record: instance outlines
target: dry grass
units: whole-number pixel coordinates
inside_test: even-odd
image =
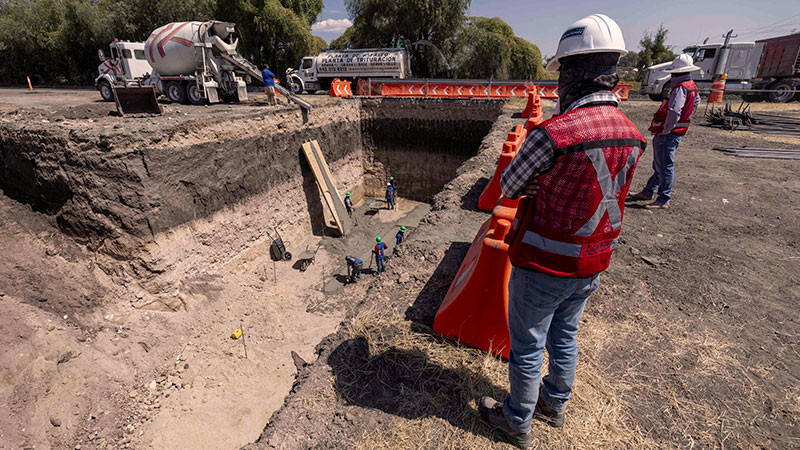
[[[488,427],[480,421],[476,408],[476,400],[482,395],[490,394],[499,399],[507,395],[507,365],[500,359],[483,352],[444,340],[400,318],[393,318],[374,310],[361,312],[350,322],[346,330],[355,339],[363,339],[369,348],[369,364],[349,368],[354,371],[362,370],[370,372],[354,379],[375,377],[375,373],[385,371],[394,375],[395,369],[385,365],[402,365],[403,371],[418,377],[403,377],[395,417],[389,426],[367,431],[352,444],[356,448],[486,448],[497,445]],[[598,340],[609,337],[609,327],[592,324],[584,325],[582,340],[595,343],[590,349],[584,350],[577,374],[576,390],[569,409],[567,426],[558,431],[540,422],[533,422],[534,445],[547,448],[654,448],[659,445],[635,427],[609,376],[593,363],[589,354],[602,346]],[[376,381],[382,383],[391,380],[378,375]],[[382,367],[375,368],[376,360]]]
[[[736,358],[734,341],[714,331],[694,328],[692,323],[665,320],[663,314],[645,311],[632,298],[641,300],[651,295],[645,284],[636,285],[630,299],[614,298],[614,286],[607,286],[595,295],[595,301],[615,304],[614,314],[586,313],[579,332],[580,356],[573,398],[568,406],[567,425],[559,431],[535,420],[532,430],[535,448],[719,448],[771,442],[770,437],[752,424],[778,419],[759,408],[767,397],[776,401],[775,408],[797,416],[800,411],[800,387],[792,392],[768,392],[764,382],[781,366],[764,367]],[[335,382],[341,401],[390,413],[390,421],[366,430],[347,445],[354,448],[490,448],[505,446],[478,417],[476,401],[482,394],[504,399],[508,388],[506,363],[492,355],[442,339],[425,327],[371,308],[356,315],[345,328],[351,339],[363,343],[363,358],[347,363],[346,369],[339,368]],[[362,390],[369,384],[382,386],[369,394],[375,398],[383,390],[391,390],[389,403],[351,399],[349,387]]]

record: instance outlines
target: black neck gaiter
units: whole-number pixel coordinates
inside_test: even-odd
[[[559,99],[560,113],[566,111],[572,103],[585,96],[600,91],[611,91],[619,81],[619,77],[616,72],[619,54],[615,53],[595,53],[565,57],[561,60],[559,72]]]

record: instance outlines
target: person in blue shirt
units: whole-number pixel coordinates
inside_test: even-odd
[[[396,235],[396,246],[400,246],[405,240],[405,236],[404,234],[407,230],[405,226],[400,226],[399,229],[398,233]]]
[[[351,198],[351,194],[350,192],[346,192],[344,202],[348,214],[352,219],[352,214],[354,209],[353,204]]]
[[[275,96],[274,81],[275,74],[271,72],[268,65],[265,65],[262,71],[263,86],[266,94],[268,98],[268,104],[272,105],[276,104]]]
[[[391,185],[391,183],[387,183],[386,196],[387,205],[387,209],[391,209],[390,210],[394,209],[395,202],[394,199],[394,190]]]
[[[381,237],[377,236],[375,239],[376,244],[374,248],[374,252],[376,260],[377,266],[377,273],[379,274],[383,272],[385,268],[384,260],[385,256],[384,251],[387,247],[385,243],[383,243]]]
[[[390,177],[389,182],[394,191],[394,196],[396,197],[398,194],[398,186],[397,181],[393,178],[395,177]]]
[[[351,255],[347,254],[345,258],[347,265],[348,274],[347,277],[347,282],[355,283],[360,278],[360,274],[362,270],[363,266],[363,261]]]

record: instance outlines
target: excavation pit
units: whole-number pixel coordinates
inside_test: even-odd
[[[7,195],[55,218],[61,230],[91,248],[125,260],[169,232],[200,220],[214,221],[216,216],[231,211],[247,217],[239,220],[250,235],[265,227],[289,223],[296,233],[324,233],[327,223],[319,191],[299,149],[304,141],[317,139],[332,170],[340,194],[350,190],[357,202],[364,196],[382,200],[389,175],[399,182],[400,197],[428,203],[456,173],[462,163],[476,154],[482,140],[502,110],[504,102],[495,100],[415,99],[367,99],[330,102],[317,106],[305,125],[298,110],[289,106],[269,109],[258,105],[216,105],[212,107],[170,107],[164,116],[126,119],[107,114],[103,104],[52,112],[36,111],[5,116],[0,124],[0,188]]]

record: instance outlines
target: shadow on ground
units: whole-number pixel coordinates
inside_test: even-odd
[[[337,392],[347,403],[366,408],[372,408],[411,420],[429,417],[439,417],[468,432],[492,436],[492,430],[482,422],[472,404],[479,395],[489,393],[498,398],[504,398],[507,392],[493,384],[488,378],[466,367],[446,368],[433,361],[424,348],[404,349],[391,348],[371,355],[367,339],[355,338],[343,342],[328,356],[328,364],[332,369],[335,377],[334,386]]]
[[[432,327],[435,315],[457,272],[471,244],[466,242],[453,242],[446,251],[438,266],[410,307],[406,310],[405,319],[417,323]]]
[[[479,212],[478,205],[479,198],[483,191],[490,181],[488,177],[480,177],[470,189],[462,198],[461,208],[468,211]]]

